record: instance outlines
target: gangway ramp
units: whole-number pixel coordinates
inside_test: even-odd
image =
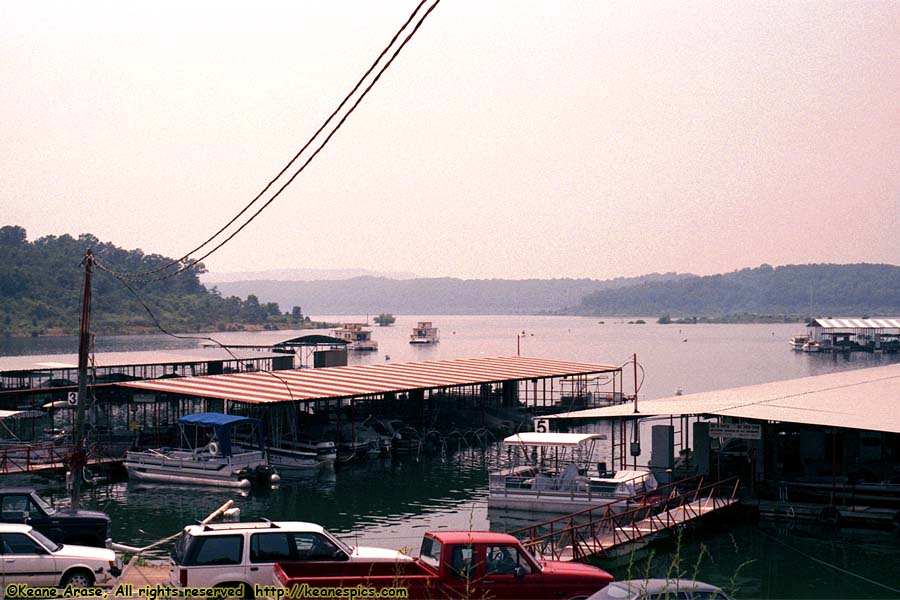
[[[670,534],[676,527],[735,505],[739,481],[735,477],[707,484],[702,477],[697,476],[659,487],[651,493],[637,495],[510,532],[517,537],[538,556],[547,560],[578,561],[594,557],[608,557],[625,553],[654,539]]]
[[[72,444],[57,445],[51,442],[40,442],[31,444],[10,445],[0,447],[0,475],[60,471],[69,468],[74,449]],[[115,464],[124,461],[121,457],[104,456],[95,444],[85,449],[84,459],[85,465]]]

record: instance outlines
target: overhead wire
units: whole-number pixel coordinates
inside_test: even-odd
[[[124,279],[114,274],[112,275],[123,284],[142,306],[158,329],[165,334],[178,339],[183,339],[204,340],[209,341],[228,353],[236,362],[242,360],[230,350],[232,349],[213,338],[208,336],[195,336],[181,335],[173,333],[164,328],[151,309],[132,286]],[[291,401],[295,399],[289,384],[285,379],[268,370],[260,370],[259,372],[265,373],[271,376],[283,384]]]
[[[128,281],[153,282],[170,278],[191,268],[221,248],[245,228],[283,192],[312,161],[342,126],[421,27],[425,20],[441,1],[436,0],[419,18],[410,32],[394,50],[388,60],[380,68],[372,80],[315,150],[292,175],[256,212],[225,239],[198,259],[189,259],[190,255],[207,246],[246,213],[291,167],[313,143],[347,104],[413,21],[429,0],[422,0],[404,23],[396,32],[372,64],[330,115],[294,156],[264,188],[257,196],[211,237],[179,259],[152,270],[130,273],[117,271],[106,265],[95,256],[94,263],[100,269],[110,274],[124,285],[143,307],[159,330],[172,337],[183,339],[207,340],[227,351],[234,359],[239,360],[227,347],[211,337],[203,336],[188,336],[175,334],[164,328],[150,308]],[[265,371],[283,383],[292,400],[293,396],[287,381],[269,371]],[[156,277],[147,277],[160,273],[178,264],[178,270]]]
[[[373,87],[420,28],[424,22],[441,0],[436,0],[417,21],[412,30],[394,51],[389,59],[378,71],[376,75],[325,139],[312,154],[288,180],[285,184],[281,186],[269,200],[235,231],[211,250],[199,258],[191,260],[190,256],[209,245],[257,203],[297,161],[342,110],[394,45],[428,0],[421,1],[374,61],[336,108],[293,157],[264,188],[227,223],[204,242],[181,257],[157,268],[141,272],[117,272],[103,265],[98,265],[104,270],[124,278],[148,281],[158,281],[172,277],[189,269],[211,255],[231,240],[251,222],[285,190],[327,144]],[[153,278],[146,277],[157,274],[179,264],[178,270]]]

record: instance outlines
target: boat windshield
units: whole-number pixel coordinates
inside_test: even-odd
[[[31,498],[34,503],[49,516],[54,514],[58,511],[53,507],[42,498],[36,494],[32,494]]]

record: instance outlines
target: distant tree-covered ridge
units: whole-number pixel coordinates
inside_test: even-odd
[[[694,276],[674,273],[656,273],[636,277],[605,280],[583,279],[483,279],[479,280],[438,277],[397,280],[385,277],[356,277],[339,280],[244,280],[216,283],[224,293],[242,296],[251,293],[286,306],[300,302],[309,313],[357,315],[382,311],[389,306],[391,314],[412,315],[441,315],[462,314],[485,315],[540,314],[554,313],[565,307],[577,304],[587,294],[598,290],[631,285],[645,281],[668,280]]]
[[[820,317],[861,316],[897,316],[900,312],[900,267],[886,264],[822,264],[773,266],[765,265],[712,276],[697,276],[673,281],[649,282],[638,285],[598,291],[585,296],[581,304],[566,312],[594,315],[660,315],[674,321],[678,318],[729,316],[735,321],[740,321],[742,315],[788,315]]]
[[[74,334],[79,328],[84,270],[81,263],[87,248],[111,271],[132,273],[152,271],[174,260],[155,254],[145,254],[140,250],[125,250],[101,241],[91,234],[50,236],[28,242],[26,229],[18,226],[2,226],[0,230],[0,335],[19,335]],[[200,283],[197,275],[205,270],[201,264],[176,276],[155,280],[128,282],[168,332],[185,332],[300,328],[313,325],[298,306],[283,314],[276,303],[261,303],[252,293],[244,300],[234,296],[225,298],[214,288],[210,291]],[[159,331],[143,305],[120,281],[101,269],[95,269],[92,279],[91,331],[100,334],[153,332]]]

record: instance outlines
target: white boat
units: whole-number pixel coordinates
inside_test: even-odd
[[[607,472],[604,463],[593,463],[595,443],[607,436],[599,434],[522,432],[504,439],[503,444],[512,450],[513,463],[511,467],[490,474],[488,508],[497,509],[562,514],[569,514],[588,508],[614,503],[613,509],[622,512],[628,508],[625,499],[656,489],[656,478],[648,471],[626,470]]]
[[[299,469],[304,470],[332,466],[337,458],[337,449],[333,441],[295,440],[282,440],[276,445],[269,445],[267,448],[270,464],[280,472]]]
[[[420,437],[418,431],[399,419],[379,418],[370,421],[366,420],[366,424],[382,438],[382,445],[387,441],[393,450],[399,453],[405,453],[418,452],[420,445]]]
[[[416,327],[414,327],[410,336],[409,344],[433,344],[439,342],[439,329],[433,326],[432,322],[418,322]]]
[[[799,351],[803,349],[803,345],[807,343],[810,339],[809,335],[804,333],[805,334],[795,334],[790,337],[789,343],[792,349],[796,351]]]
[[[364,329],[365,324],[359,323],[346,323],[340,328],[333,330],[334,337],[348,342],[347,349],[351,351],[363,352],[378,351],[378,342],[371,339],[371,330]]]
[[[809,340],[801,345],[801,350],[804,352],[813,353],[822,351],[822,347],[818,342],[813,340]]]
[[[150,449],[146,451],[130,451],[126,452],[125,467],[130,478],[136,481],[174,483],[209,486],[221,486],[245,488],[257,483],[268,485],[277,483],[280,478],[270,464],[263,443],[262,423],[256,419],[218,413],[197,413],[184,416],[179,419],[179,424],[182,447]]]

